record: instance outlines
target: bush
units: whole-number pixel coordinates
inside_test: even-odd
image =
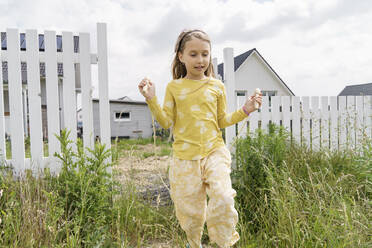
[[[96,143],[94,149],[84,149],[80,138],[76,144],[77,151],[73,152],[72,143],[68,138],[69,133],[64,130],[58,138],[61,145],[61,154],[54,154],[62,162],[62,169],[58,176],[49,180],[50,183],[51,193],[56,195],[56,207],[62,208],[64,215],[64,221],[66,225],[62,232],[61,236],[74,235],[78,240],[82,240],[85,245],[93,245],[102,240],[108,224],[110,223],[112,215],[112,198],[113,182],[111,178],[111,174],[107,171],[110,164],[106,162],[110,156],[110,152],[106,150],[104,145]]]
[[[68,132],[63,131],[59,139],[61,146],[61,154],[55,154],[61,164],[61,172],[57,175],[51,174],[49,169],[39,173],[36,178],[30,170],[18,178],[12,174],[12,170],[4,165],[0,165],[0,247],[141,247],[148,244],[152,240],[164,239],[173,243],[177,247],[185,245],[185,239],[176,220],[173,208],[169,206],[152,206],[139,197],[133,184],[118,185],[107,170],[111,164],[104,162],[112,154],[104,146],[96,144],[93,150],[83,148],[81,140],[74,144],[68,139]]]

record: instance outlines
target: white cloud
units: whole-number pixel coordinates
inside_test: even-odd
[[[174,43],[180,31],[185,28],[203,28],[212,38],[212,54],[222,63],[223,47],[234,47],[235,56],[255,47],[293,91],[297,95],[337,95],[346,84],[372,82],[372,73],[370,69],[372,58],[370,47],[372,36],[369,29],[372,25],[372,3],[367,1],[331,0],[318,1],[314,0],[280,0],[274,1],[258,0],[252,1],[242,0],[228,1],[204,0],[174,1],[170,0],[160,1],[141,0],[137,1],[91,0],[78,1],[72,0],[58,1],[54,0],[46,1],[37,0],[31,1],[22,0],[16,1],[0,0],[0,30],[17,27],[22,31],[33,28],[41,32],[46,30],[81,32],[90,32],[92,52],[96,52],[96,22],[104,22],[108,24],[110,98],[116,98],[126,95],[136,100],[143,99],[137,88],[138,83],[146,74],[155,82],[157,94],[162,102],[166,85],[171,78],[170,67],[173,56]],[[93,85],[97,83],[96,71],[93,73]],[[326,90],[318,91],[325,86]]]

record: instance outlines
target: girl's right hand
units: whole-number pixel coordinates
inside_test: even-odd
[[[141,94],[148,100],[152,99],[155,95],[155,86],[153,82],[151,82],[151,80],[146,77],[139,83],[138,87]],[[147,85],[147,87],[144,86]]]

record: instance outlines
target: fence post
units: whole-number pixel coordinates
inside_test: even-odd
[[[109,95],[108,92],[108,74],[107,37],[107,25],[104,23],[97,23],[97,47],[98,63],[99,97],[99,105],[100,127],[100,138],[102,143],[105,144],[107,149],[111,149],[111,140],[110,117]],[[111,157],[109,161],[111,163]]]
[[[224,48],[223,53],[224,51],[224,82],[226,90],[227,108],[227,113],[230,113],[235,111],[236,110],[235,87],[235,82],[234,61],[233,48]],[[233,126],[226,127],[225,130],[225,139],[226,145],[230,145],[236,135],[235,125],[231,125]]]
[[[4,107],[4,97],[3,82],[3,78],[2,74],[3,72],[1,54],[2,52],[0,48],[0,160],[1,162],[6,159],[6,149],[5,130],[5,126]]]

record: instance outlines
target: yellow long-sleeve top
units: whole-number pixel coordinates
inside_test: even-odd
[[[173,153],[176,158],[187,160],[196,160],[205,157],[215,149],[224,145],[221,129],[234,124],[248,117],[241,108],[229,114],[226,113],[226,92],[224,84],[219,80],[211,77],[203,80],[192,80],[183,78],[170,81],[167,86],[164,100],[163,109],[159,104],[156,96],[146,101],[151,111],[161,126],[166,129],[173,125],[173,135],[174,139],[173,148]]]

